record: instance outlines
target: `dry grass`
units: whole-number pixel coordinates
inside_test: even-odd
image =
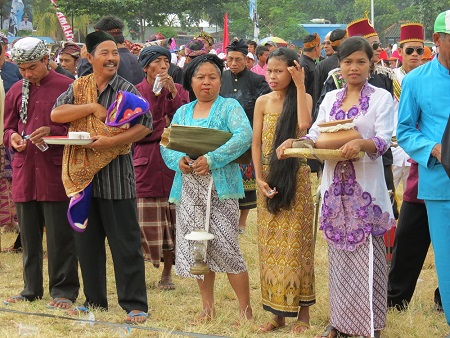
[[[194,280],[174,277],[177,289],[173,291],[160,291],[157,286],[161,271],[146,262],[147,289],[151,316],[144,326],[147,330],[131,329],[130,336],[141,337],[174,337],[184,332],[194,332],[204,335],[216,335],[232,337],[262,337],[256,331],[257,325],[262,324],[270,318],[270,314],[262,309],[260,291],[257,243],[256,214],[253,210],[250,215],[246,233],[240,237],[240,243],[246,259],[249,272],[252,304],[255,318],[254,323],[245,323],[237,329],[232,326],[236,320],[238,308],[235,296],[224,274],[218,274],[216,282],[216,297],[217,317],[213,322],[199,326],[189,326],[188,322],[198,313],[201,307],[198,289]],[[53,316],[64,316],[63,311],[46,309],[45,305],[51,300],[47,290],[43,299],[32,303],[22,303],[9,306],[0,305],[0,337],[18,337],[18,324],[37,326],[39,337],[120,337],[123,333],[123,329],[106,324],[111,323],[116,325],[121,324],[126,313],[118,306],[111,263],[108,272],[110,277],[108,281],[110,308],[108,312],[94,310],[96,320],[107,323],[93,325],[87,324],[81,325],[73,321],[56,317],[46,317],[31,315],[37,313]],[[430,250],[422,271],[416,290],[409,309],[403,313],[389,312],[387,327],[381,334],[386,338],[411,337],[429,338],[442,337],[450,331],[443,315],[434,311],[433,295],[437,282],[434,266],[433,252]],[[289,326],[265,336],[270,337],[312,337],[321,332],[328,323],[327,256],[325,243],[319,232],[316,250],[316,283],[317,303],[311,309],[311,329],[302,335],[291,335]],[[0,254],[0,301],[19,292],[23,286],[21,254]],[[3,234],[1,243],[4,247],[13,242],[15,234]],[[85,299],[81,293],[77,304],[81,304]],[[15,309],[20,313],[4,312]],[[44,261],[44,271],[48,268]],[[43,282],[48,286],[46,277]]]

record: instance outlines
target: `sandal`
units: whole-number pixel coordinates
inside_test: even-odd
[[[147,319],[148,314],[142,311],[140,311],[133,313],[134,309],[133,311],[130,311],[124,321],[127,324],[136,324],[134,325],[140,324],[144,324]]]
[[[15,295],[11,297],[10,297],[3,302],[5,306],[6,305],[11,305],[19,302],[28,301],[28,299],[21,295]]]
[[[79,306],[74,308],[66,311],[66,315],[71,316],[78,316],[88,314],[90,313],[89,309],[84,306]]]
[[[298,333],[302,333],[309,329],[310,327],[311,326],[307,323],[303,321],[297,320],[294,324],[291,330],[291,333],[297,334]]]
[[[270,319],[265,325],[259,327],[258,332],[263,333],[265,333],[273,331],[281,328],[285,326],[285,324],[281,324],[275,320],[274,319]]]
[[[174,283],[170,281],[163,283],[163,282],[161,279],[158,283],[158,287],[160,290],[164,290],[168,291],[171,290],[175,290],[176,288],[175,284]]]
[[[325,330],[321,335],[315,336],[315,338],[336,338],[338,337],[338,333],[337,329],[335,329],[331,324],[327,326]]]
[[[70,300],[66,298],[61,298],[55,297],[51,302],[46,305],[47,308],[52,309],[69,309],[73,304],[74,303]]]

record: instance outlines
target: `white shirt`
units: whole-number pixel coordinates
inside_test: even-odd
[[[33,29],[33,27],[32,22],[28,21],[27,22],[23,21],[21,21],[19,28],[19,30],[27,30],[32,31]]]

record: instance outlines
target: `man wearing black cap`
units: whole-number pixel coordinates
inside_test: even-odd
[[[243,39],[233,41],[230,45],[226,47],[227,53],[227,64],[230,69],[223,72],[220,96],[234,98],[242,105],[252,126],[253,120],[254,109],[256,98],[271,91],[264,77],[253,72],[247,69],[246,64],[248,49],[247,43]],[[256,208],[256,182],[252,163],[245,165],[240,165],[242,175],[244,183],[245,198],[239,200],[239,207],[241,211],[239,222],[239,226],[242,232],[245,228],[246,222],[250,209]]]
[[[140,230],[137,217],[136,196],[136,185],[131,152],[127,151],[124,155],[119,155],[113,159],[95,175],[92,181],[92,198],[89,219],[89,225],[84,233],[75,233],[76,246],[83,278],[86,300],[83,307],[78,307],[68,314],[75,314],[88,311],[88,307],[108,308],[106,285],[106,267],[105,238],[107,238],[113,259],[119,305],[128,313],[125,323],[141,323],[146,320],[148,308],[145,281],[144,261],[141,250]],[[52,120],[61,123],[71,123],[69,130],[83,119],[92,119],[97,118],[104,121],[106,116],[106,110],[114,101],[119,90],[126,91],[139,95],[135,87],[116,73],[119,62],[119,52],[113,36],[101,31],[97,31],[86,35],[87,57],[93,68],[93,74],[77,79],[71,87],[58,98],[51,115]],[[113,151],[123,146],[127,147],[152,132],[152,118],[149,111],[140,118],[138,123],[121,133],[111,137],[98,135],[91,135],[95,141],[86,147],[97,153]],[[74,146],[66,146],[63,161],[63,170],[69,166],[68,158]]]
[[[125,39],[123,35],[123,30],[124,24],[122,20],[114,16],[106,16],[98,21],[94,27],[95,31],[104,31],[112,36],[117,44],[120,58],[120,63],[117,71],[119,75],[134,85],[138,84],[144,79],[145,75],[142,69],[139,65],[137,59],[124,44]],[[78,61],[78,70],[77,72],[79,77],[92,73],[92,66],[86,58],[84,58]]]

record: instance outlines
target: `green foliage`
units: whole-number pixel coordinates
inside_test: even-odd
[[[177,35],[177,34],[176,30],[172,27],[158,27],[157,30],[159,32],[165,37],[168,38],[172,37],[176,37]]]
[[[169,14],[177,14],[180,21],[183,31],[196,30],[201,19],[222,27],[224,13],[229,12],[229,22],[230,36],[248,38],[253,36],[253,24],[249,17],[248,8],[248,0],[196,0],[194,4],[191,0],[180,0],[168,2],[149,0],[58,0],[58,5],[68,18],[72,15],[76,18],[82,15],[87,15],[90,22],[96,22],[100,17],[110,14],[119,16],[127,23],[133,38],[140,38],[143,32],[142,28],[144,23],[154,27],[173,27],[173,23],[167,20]],[[332,23],[347,23],[365,16],[366,11],[370,15],[370,0],[322,0],[313,2],[301,0],[257,0],[259,19],[260,37],[269,36],[279,36],[287,40],[295,40],[303,37],[306,33],[298,24],[303,23],[310,23],[310,19],[321,18],[328,20]],[[434,20],[438,13],[450,7],[450,0],[374,0],[375,12],[375,28],[380,34],[391,25],[400,21],[416,21],[424,24],[427,38],[431,39]],[[51,7],[49,0],[33,0],[33,12],[43,13],[45,8]],[[1,5],[6,0],[0,0]]]

